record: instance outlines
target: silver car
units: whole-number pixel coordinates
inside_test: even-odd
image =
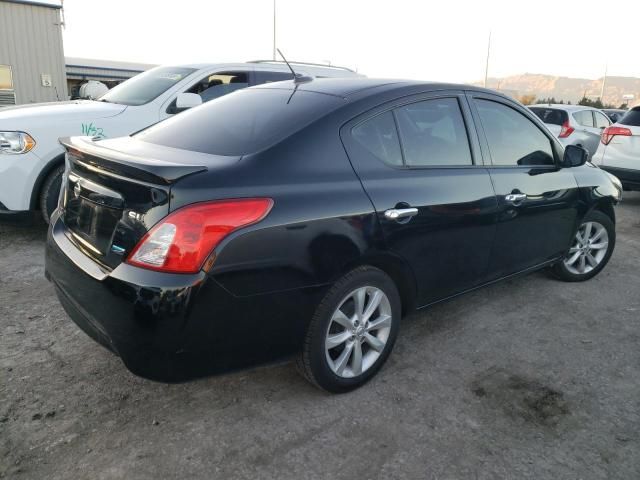
[[[604,130],[598,150],[593,160],[595,164],[618,177],[626,190],[640,190],[640,106],[631,109],[616,123]]]
[[[588,150],[591,158],[596,154],[601,137],[602,131],[611,125],[609,118],[600,110],[590,107],[575,105],[553,104],[542,104],[529,107],[546,125],[549,129],[565,146],[570,144],[581,146]]]

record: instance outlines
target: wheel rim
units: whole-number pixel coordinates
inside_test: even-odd
[[[329,366],[336,375],[343,378],[351,378],[359,376],[373,366],[384,350],[388,340],[393,319],[389,299],[383,291],[375,287],[365,286],[354,290],[343,299],[332,315],[326,334],[325,343],[326,358]]]
[[[564,261],[565,266],[570,273],[581,275],[586,274],[598,267],[604,258],[607,252],[609,243],[608,234],[604,226],[597,222],[585,222],[578,230],[574,238],[574,241]]]

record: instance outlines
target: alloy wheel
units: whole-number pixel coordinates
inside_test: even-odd
[[[393,320],[391,306],[386,294],[381,289],[370,286],[365,286],[356,289],[345,297],[334,312],[329,323],[325,340],[325,350],[327,362],[333,373],[343,378],[352,378],[360,375],[373,366],[384,350],[388,340]]]
[[[564,260],[564,264],[568,271],[577,275],[587,274],[599,266],[606,255],[608,249],[609,241],[608,234],[604,226],[594,220],[581,225],[574,238],[574,242]]]

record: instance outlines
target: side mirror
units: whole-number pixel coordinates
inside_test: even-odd
[[[179,93],[176,99],[176,107],[175,109],[177,113],[202,104],[202,99],[200,95],[193,93]]]
[[[561,165],[564,168],[568,168],[581,166],[585,164],[589,158],[589,154],[587,150],[580,146],[574,145],[566,145],[563,158]]]

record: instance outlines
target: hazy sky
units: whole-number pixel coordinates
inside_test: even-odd
[[[465,82],[483,79],[488,33],[493,31],[489,76],[502,76],[527,72],[590,78],[601,77],[608,62],[610,75],[640,76],[640,61],[637,29],[640,16],[640,0],[591,1],[563,0],[462,1],[358,0],[277,0],[277,44],[289,59],[332,63],[352,67],[369,76]],[[182,0],[178,1],[158,0],[65,0],[66,27],[64,31],[65,55],[72,56],[151,63],[172,63],[239,61],[272,57],[272,0]]]

